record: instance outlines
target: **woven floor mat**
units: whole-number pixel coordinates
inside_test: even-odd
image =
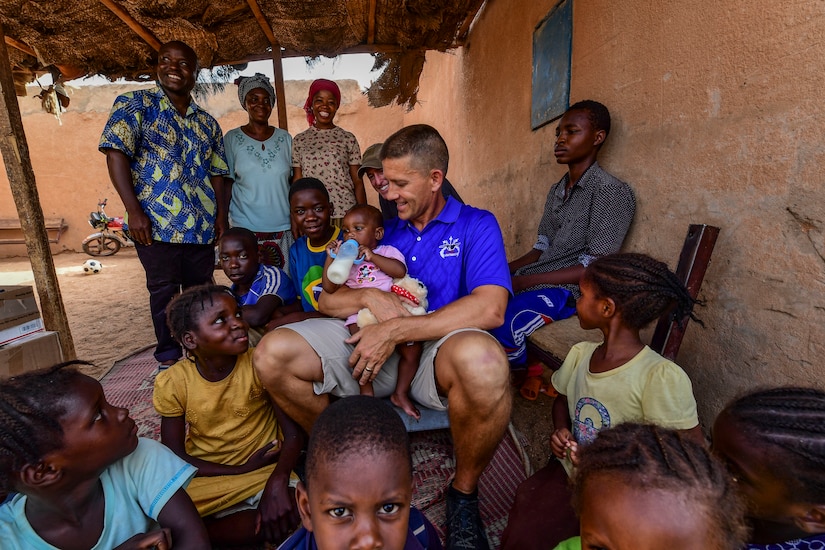
[[[443,538],[446,512],[445,491],[455,472],[455,460],[449,430],[412,433],[411,437],[414,478],[413,504],[424,512],[436,527]],[[160,419],[152,406],[152,391],[157,368],[157,363],[150,348],[117,362],[112,369],[101,381],[109,402],[116,406],[127,407],[139,427],[138,436],[156,439],[160,438]],[[480,480],[479,489],[482,516],[492,548],[499,548],[500,538],[507,521],[507,513],[514,499],[516,487],[525,479],[524,467],[514,441],[506,435]]]

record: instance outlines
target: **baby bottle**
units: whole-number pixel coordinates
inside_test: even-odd
[[[353,265],[357,260],[359,246],[357,241],[353,239],[349,239],[340,245],[337,254],[333,255],[333,260],[328,269],[327,276],[330,281],[335,284],[340,285],[345,283]]]

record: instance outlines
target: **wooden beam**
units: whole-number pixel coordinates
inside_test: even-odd
[[[5,36],[4,40],[6,44],[15,48],[33,57],[37,58],[37,55],[33,48],[22,42],[11,37]]]
[[[152,32],[137,21],[121,6],[112,0],[98,0],[119,18],[131,29],[147,43],[155,51],[159,51],[162,44],[153,34]]]
[[[375,40],[375,34],[376,12],[377,0],[369,0],[368,21],[367,44],[374,44]]]
[[[0,128],[0,151],[2,155],[29,256],[45,325],[48,330],[57,331],[65,360],[76,359],[76,354],[49,244],[49,238],[39,198],[18,102],[15,94],[13,77],[5,39],[0,41]],[[0,24],[0,38],[4,38],[4,29]]]
[[[281,129],[288,131],[288,125],[285,100],[285,89],[282,60],[282,53],[280,45],[277,40],[268,21],[261,10],[256,0],[247,0],[248,5],[260,27],[270,44],[271,48],[271,54],[275,83],[278,124]]]
[[[269,23],[261,10],[256,0],[247,0],[248,5],[265,36],[270,44],[273,45],[278,43],[270,26]]]
[[[456,34],[455,45],[461,45],[466,41],[469,30],[472,23],[478,14],[485,0],[474,0],[469,11],[467,16],[459,29],[458,33]]]
[[[426,51],[426,48],[404,48],[398,45],[392,44],[375,44],[371,45],[363,44],[339,50],[336,55],[352,54],[357,53],[391,53],[410,52],[418,50]],[[214,63],[215,66],[228,65],[234,65],[269,59],[271,56],[270,52],[263,52],[261,53],[253,54],[239,60],[220,60]],[[289,49],[282,49],[281,54],[282,58],[305,57],[311,57],[324,54],[314,54],[310,52],[300,51]]]

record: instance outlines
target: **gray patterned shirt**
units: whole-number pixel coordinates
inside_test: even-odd
[[[561,180],[552,186],[547,196],[544,212],[539,225],[537,242],[533,246],[542,253],[538,261],[518,269],[514,275],[528,275],[553,271],[579,264],[588,265],[594,258],[619,251],[634,216],[636,203],[631,187],[601,169],[598,163],[593,163],[565,197],[565,190],[570,175],[566,173]],[[579,293],[578,285],[562,285],[578,297]]]

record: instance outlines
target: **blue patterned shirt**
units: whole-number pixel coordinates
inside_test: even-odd
[[[130,159],[130,167],[136,195],[143,209],[152,221],[152,240],[173,243],[209,244],[214,240],[217,203],[210,177],[228,174],[221,129],[214,118],[191,100],[185,117],[180,114],[160,87],[124,93],[116,99],[100,140],[99,149],[104,153],[109,149],[121,151]]]

